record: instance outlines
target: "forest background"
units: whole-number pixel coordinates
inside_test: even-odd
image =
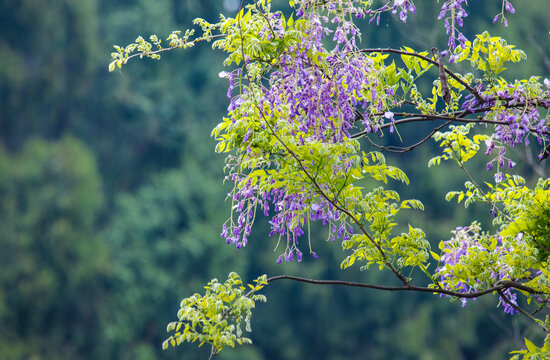
[[[195,16],[215,21],[221,11],[233,14],[239,2],[228,0],[164,0],[152,1],[60,0],[45,2],[29,0],[0,0],[0,353],[3,359],[205,359],[210,349],[196,350],[192,345],[162,352],[161,345],[166,336],[166,324],[174,318],[181,298],[198,291],[213,276],[223,280],[229,271],[238,271],[247,281],[265,273],[272,275],[284,273],[308,277],[383,282],[385,277],[377,272],[341,271],[337,265],[344,257],[339,244],[324,241],[326,236],[318,229],[312,229],[319,260],[305,259],[302,264],[275,262],[279,253],[259,250],[276,246],[268,236],[267,220],[246,248],[239,250],[225,244],[219,233],[231,206],[223,200],[228,191],[222,184],[223,157],[216,155],[210,133],[228,107],[224,80],[219,78],[223,54],[213,53],[206,43],[188,51],[166,54],[160,63],[147,60],[131,62],[122,72],[107,73],[112,45],[130,43],[139,35],[168,34],[173,30],[187,28]],[[494,299],[482,298],[465,306],[425,294],[396,294],[367,290],[279,283],[267,288],[268,303],[258,306],[252,322],[254,344],[220,354],[220,359],[503,359],[511,349],[522,348],[524,335],[540,343],[541,337],[520,317],[510,317],[495,307]],[[467,27],[470,35],[487,30],[526,51],[529,59],[510,68],[509,77],[550,76],[550,8],[544,0],[515,2],[517,12],[508,18],[509,28],[491,22],[501,1],[471,1]],[[463,181],[452,165],[426,169],[427,155],[421,149],[392,160],[422,187],[402,189],[404,199],[410,193],[428,206],[419,216],[433,244],[450,237],[452,226],[475,219],[490,220],[485,210],[468,209],[443,201],[445,192],[460,187]],[[384,16],[380,25],[363,26],[363,43],[369,47],[408,46],[418,50],[446,46],[443,25],[434,23],[438,11],[435,1],[418,1],[418,17],[410,18],[405,28],[396,17]],[[514,156],[527,179],[549,175],[547,170],[520,148]]]

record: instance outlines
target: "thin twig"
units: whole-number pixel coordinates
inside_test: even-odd
[[[149,57],[151,55],[158,54],[164,52],[170,51],[175,49],[179,49],[182,47],[178,46],[170,46],[172,47],[162,48],[154,51],[142,52],[136,53],[127,57],[124,61],[123,64],[125,64],[131,59],[138,56],[142,57],[145,56]],[[200,37],[193,40],[187,43],[196,43],[226,36],[225,34],[218,34],[216,35],[211,35],[207,37]]]
[[[215,348],[213,344],[212,343],[210,355],[208,360],[210,360],[215,356],[217,355],[217,351],[216,353]]]
[[[548,302],[545,302],[541,304],[538,309],[534,310],[531,314],[532,315],[534,315],[546,308],[548,306]]]
[[[537,319],[531,315],[531,314],[515,304],[510,301],[504,294],[502,289],[497,289],[499,290],[496,290],[500,296],[501,299],[517,311],[528,317],[530,319],[538,324],[542,327],[545,332],[550,332],[550,328],[549,328]]]
[[[253,0],[257,10],[262,16],[266,22],[274,38],[275,36],[276,38],[276,34],[269,20],[258,4],[257,1],[258,0]]]
[[[428,141],[435,133],[452,122],[452,120],[448,120],[448,121],[441,125],[436,127],[425,137],[421,140],[414,144],[407,147],[387,146],[382,146],[375,143],[367,136],[367,140],[374,146],[379,149],[383,151],[387,151],[393,153],[403,153],[408,152]]]
[[[477,183],[466,169],[462,160],[458,155],[456,151],[452,148],[450,144],[447,144],[448,147],[453,154],[459,166],[464,172],[467,176],[471,182],[492,207],[494,209],[495,209],[505,217],[509,222],[513,221],[507,214],[498,207],[496,205]]]

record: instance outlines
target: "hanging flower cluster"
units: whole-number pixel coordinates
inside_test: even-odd
[[[440,265],[436,270],[436,276],[439,276],[440,284],[446,289],[457,291],[463,293],[477,292],[481,289],[487,288],[496,284],[501,280],[517,280],[512,277],[513,272],[509,264],[501,261],[503,258],[510,257],[513,252],[511,244],[504,245],[501,236],[492,237],[482,233],[479,224],[475,222],[471,225],[466,227],[458,227],[453,232],[453,237],[449,240],[441,242],[440,247],[443,253]],[[517,312],[517,295],[512,289],[506,289],[502,295],[507,299],[501,299],[501,303],[506,313],[513,314]],[[464,307],[468,299],[463,297],[461,301]],[[516,240],[521,241],[521,235]]]
[[[467,12],[464,10],[463,6],[467,4],[466,0],[448,0],[443,3],[438,19],[443,19],[447,35],[449,36],[448,41],[448,46],[452,49],[456,48],[457,42],[463,48],[467,39],[459,29],[463,27],[463,19],[468,16]]]
[[[358,13],[352,2],[329,6],[327,16],[314,12],[297,11],[298,15],[307,21],[307,26],[301,27],[298,37],[288,25],[281,14],[277,13],[270,15],[273,22],[263,26],[259,33],[260,39],[266,41],[276,38],[284,40],[293,39],[272,61],[277,66],[267,75],[267,86],[251,81],[251,69],[246,75],[222,73],[230,80],[229,96],[232,96],[236,76],[240,76],[240,83],[247,81],[254,84],[254,91],[248,86],[242,86],[242,94],[233,97],[229,108],[232,126],[242,126],[246,131],[242,137],[241,148],[246,148],[245,156],[258,158],[251,167],[257,170],[269,168],[281,170],[281,161],[291,161],[295,171],[305,170],[313,173],[322,165],[318,161],[304,162],[289,154],[309,148],[310,155],[322,144],[334,144],[331,162],[331,176],[343,178],[353,165],[357,166],[356,142],[350,139],[350,132],[359,118],[371,129],[365,109],[385,110],[387,99],[378,95],[379,81],[372,67],[375,61],[357,50],[356,40],[360,35],[358,28],[350,21],[345,19],[347,15]],[[352,229],[335,202],[327,199],[326,194],[333,193],[330,184],[320,182],[312,189],[303,178],[285,187],[277,186],[277,182],[286,181],[272,174],[263,181],[253,182],[249,175],[242,174],[242,158],[230,156],[228,180],[235,182],[235,189],[231,195],[236,219],[232,216],[224,226],[222,234],[226,241],[240,247],[246,245],[258,204],[262,209],[265,216],[271,216],[271,235],[277,235],[285,239],[287,244],[285,251],[278,260],[292,261],[293,257],[301,261],[303,252],[298,249],[299,238],[310,220],[320,220],[325,224],[330,224],[330,238],[348,239]],[[271,138],[275,143],[273,148],[257,148],[260,138]],[[329,36],[335,45],[332,51],[325,50],[323,42]],[[310,4],[303,2],[301,9],[307,10]],[[300,148],[292,150],[286,148],[291,144]],[[330,24],[334,24],[334,29],[329,29]],[[285,160],[279,157],[285,153]]]

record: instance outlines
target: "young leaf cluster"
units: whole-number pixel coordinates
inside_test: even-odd
[[[167,325],[167,332],[174,332],[168,339],[163,342],[163,350],[171,346],[178,346],[185,342],[191,343],[198,341],[200,346],[206,343],[211,344],[213,348],[213,353],[217,354],[226,346],[233,347],[237,344],[251,343],[250,339],[243,336],[242,326],[244,322],[246,332],[251,332],[250,322],[253,310],[257,301],[266,302],[265,295],[255,294],[266,285],[265,275],[256,279],[254,285],[248,285],[249,289],[244,286],[241,279],[236,273],[232,272],[224,283],[219,283],[217,279],[212,279],[205,287],[206,291],[204,295],[196,294],[182,300],[180,309],[177,314],[178,320]]]

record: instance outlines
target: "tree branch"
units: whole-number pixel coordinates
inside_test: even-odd
[[[464,116],[479,113],[484,113],[493,109],[489,107],[485,107],[472,110],[464,110],[459,112],[455,112],[440,114],[426,114],[402,112],[394,112],[394,116],[399,116],[404,118],[396,120],[391,123],[386,123],[378,126],[379,129],[382,129],[401,124],[413,122],[418,122],[440,120],[465,123],[473,123],[497,125],[510,125],[507,121],[489,120],[479,117],[474,119],[465,118]],[[372,132],[372,130],[365,130],[351,135],[350,138],[355,139]],[[532,133],[538,133],[536,128],[529,128],[528,130]],[[381,112],[372,114],[372,116],[382,116],[385,114]],[[525,103],[519,103],[512,106],[517,107],[525,106]],[[541,132],[545,135],[550,135],[550,130]]]
[[[145,51],[133,54],[129,56],[124,60],[123,64],[127,64],[127,62],[131,59],[135,57],[144,57],[144,56],[148,57],[151,55],[158,54],[176,49],[180,49],[182,47],[180,46],[169,46],[171,47],[162,48],[152,51],[145,52]],[[203,41],[204,41],[227,36],[224,34],[218,34],[216,35],[211,35],[207,37],[200,37],[193,40],[189,42],[194,44]]]
[[[411,284],[400,286],[387,286],[339,280],[318,280],[289,275],[279,275],[271,277],[266,280],[268,283],[280,280],[290,280],[307,283],[321,285],[334,285],[365,288],[387,291],[414,291],[445,295],[460,298],[476,298],[497,291],[503,291],[507,289],[512,288],[527,292],[531,294],[542,294],[542,293],[519,283],[509,280],[503,280],[499,281],[494,285],[478,292],[472,292],[462,293],[440,288],[431,288],[412,285]]]
[[[528,317],[530,319],[538,324],[542,327],[545,332],[550,332],[550,328],[549,328],[542,323],[528,312],[523,309],[510,301],[504,294],[502,289],[497,290],[497,291],[501,299],[517,311]]]
[[[421,145],[427,141],[438,131],[452,122],[450,119],[443,124],[436,127],[425,137],[421,140],[414,144],[407,147],[387,146],[382,146],[375,143],[369,138],[367,136],[367,139],[372,145],[381,150],[390,152],[395,153],[403,153],[411,151],[415,148]]]

